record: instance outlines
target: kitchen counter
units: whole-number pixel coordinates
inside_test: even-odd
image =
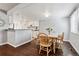
[[[17,47],[24,44],[32,41],[32,30],[30,29],[7,29],[6,32],[7,30],[7,35],[8,43],[13,46],[16,47]]]

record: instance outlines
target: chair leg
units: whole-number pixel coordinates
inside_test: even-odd
[[[49,52],[48,50],[48,46],[47,48],[47,57]]]
[[[53,50],[55,55],[55,42],[53,45]]]
[[[39,53],[40,55],[41,50],[41,46],[40,45]]]

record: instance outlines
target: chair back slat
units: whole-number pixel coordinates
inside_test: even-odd
[[[38,37],[41,44],[48,44],[48,38],[47,34],[43,33],[39,33]]]

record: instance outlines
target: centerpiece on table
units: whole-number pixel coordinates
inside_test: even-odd
[[[48,30],[49,36],[50,34],[53,30],[53,28],[51,27],[46,28],[47,32]]]

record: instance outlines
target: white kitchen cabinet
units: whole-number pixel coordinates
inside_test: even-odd
[[[7,34],[8,36],[8,43],[13,46],[16,47],[17,47],[24,44],[32,41],[32,30],[28,29],[16,29],[12,30],[9,30]]]

